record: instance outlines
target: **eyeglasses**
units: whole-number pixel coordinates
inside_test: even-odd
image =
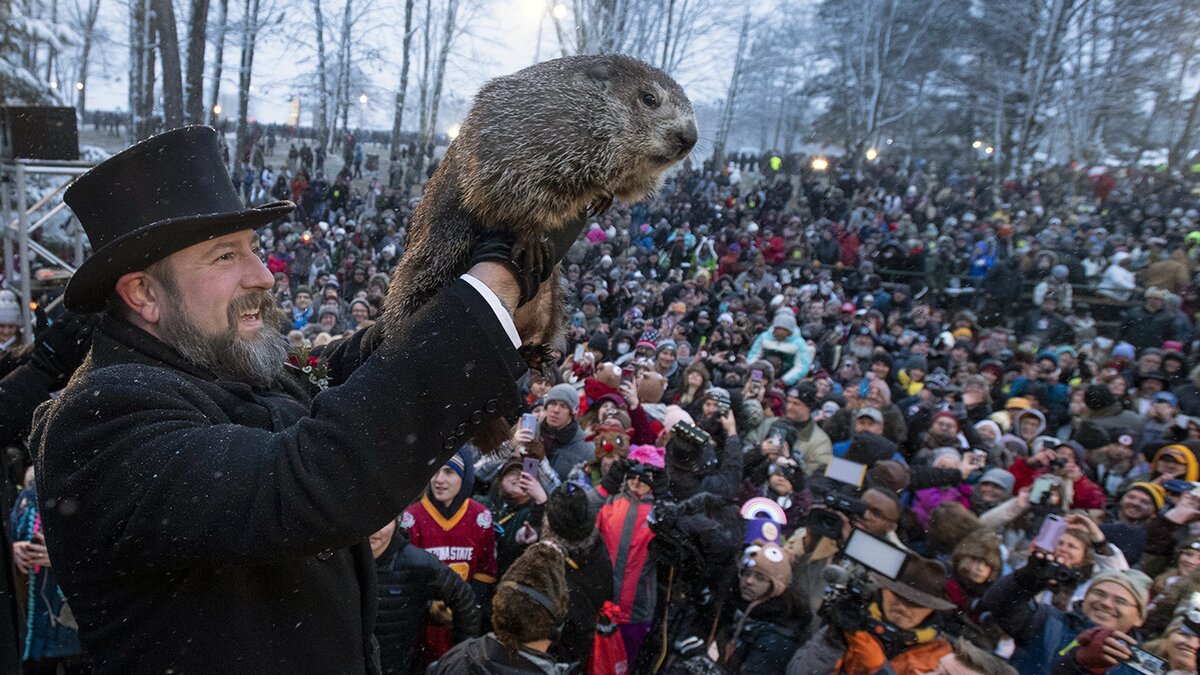
[[[1136,609],[1136,603],[1130,601],[1125,598],[1118,595],[1108,593],[1102,590],[1095,588],[1091,588],[1087,594],[1092,596],[1099,601],[1109,600],[1119,608],[1124,610],[1131,609]]]

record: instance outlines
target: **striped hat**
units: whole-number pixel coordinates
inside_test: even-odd
[[[660,338],[659,333],[655,330],[651,329],[645,331],[636,343],[635,348],[646,346],[653,350],[657,350],[657,344]]]

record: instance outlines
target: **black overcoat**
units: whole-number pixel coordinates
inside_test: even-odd
[[[184,361],[174,350],[136,327],[108,316],[97,329],[91,354],[60,397],[38,412],[33,437],[46,539],[51,558],[80,625],[81,636],[100,673],[374,673],[375,570],[366,539],[417,497],[431,476],[478,427],[520,404],[515,382],[526,368],[487,302],[461,279],[442,291],[365,359],[360,349],[361,333],[333,351],[329,361],[344,382],[307,400],[279,378],[269,391],[220,380]]]

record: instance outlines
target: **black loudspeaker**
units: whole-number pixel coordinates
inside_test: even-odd
[[[78,160],[79,149],[76,110],[70,107],[0,106],[0,159]]]

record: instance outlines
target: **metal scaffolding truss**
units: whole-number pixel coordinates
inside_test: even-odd
[[[17,159],[0,162],[0,233],[3,237],[4,271],[5,279],[10,285],[18,278],[25,342],[33,341],[33,331],[31,255],[35,255],[73,275],[84,257],[84,239],[82,229],[75,217],[71,216],[71,231],[74,242],[74,260],[70,264],[38,242],[32,240],[31,235],[67,208],[61,197],[62,192],[72,180],[94,166],[89,162]],[[64,177],[63,182],[32,204],[28,204],[29,178],[35,175]],[[18,259],[14,270],[13,246],[15,241]]]

